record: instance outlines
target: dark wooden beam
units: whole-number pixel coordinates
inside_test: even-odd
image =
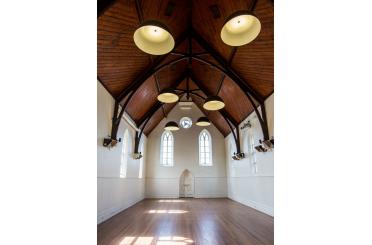
[[[139,145],[141,138],[143,134],[143,132],[147,124],[150,120],[153,115],[158,110],[155,110],[151,112],[151,116],[150,114],[149,117],[145,120],[144,124],[141,129],[139,134],[136,130],[135,137],[135,142],[134,153],[140,153],[138,152],[139,148]]]
[[[152,116],[154,112],[155,112],[162,107],[163,103],[162,103],[158,101],[157,100],[153,106],[152,104],[152,106],[139,120],[137,124],[137,126],[141,127],[144,122],[150,117]]]
[[[193,75],[191,72],[190,77],[193,81],[201,90],[206,96],[211,96],[212,94],[202,83],[199,79],[196,78],[194,74]],[[222,116],[227,118],[232,122],[235,127],[236,125],[237,127],[238,123],[225,109],[220,109],[222,110],[218,110]]]
[[[114,108],[114,112],[112,120],[111,133],[110,138],[113,140],[117,140],[117,134],[120,124],[121,120],[125,110],[125,107],[122,107],[119,113],[119,105],[118,101],[115,101]],[[130,97],[126,99],[125,105],[129,102],[130,98]]]
[[[146,119],[151,115],[154,110],[156,111],[157,110],[161,107],[163,103],[162,103],[158,101],[151,107],[152,108],[148,111],[147,111],[143,117],[141,117],[137,124],[137,126],[141,126]],[[186,77],[187,79],[187,72],[184,72],[179,78],[175,80],[176,81],[172,84],[171,88],[176,88]]]
[[[178,52],[175,51],[170,53],[172,55],[183,56],[187,56],[188,54],[180,52]]]
[[[222,116],[225,120],[229,127],[233,135],[236,146],[237,153],[241,153],[240,141],[239,128],[239,122],[238,122],[224,109],[220,109],[222,110],[218,110],[218,111]],[[190,76],[191,78],[194,82],[201,90],[202,92],[208,96],[211,95],[211,94],[205,86],[192,74]],[[236,130],[236,132],[235,133],[234,126]]]
[[[168,56],[170,54],[166,54],[166,55],[156,57],[150,66],[139,74],[134,80],[131,84],[121,91],[119,95],[116,99],[120,102],[126,97],[129,92],[133,90],[137,90],[143,82],[145,82],[148,78],[152,76],[169,65],[173,64],[181,60],[186,59],[188,58],[186,57],[181,57],[175,60],[159,66]],[[175,47],[176,48],[182,41],[186,39],[187,35],[183,34],[177,41]]]
[[[111,6],[117,1],[115,0],[98,0],[97,5],[97,18],[98,18]]]
[[[151,66],[151,69],[147,69],[138,76],[127,88],[123,90],[117,98],[118,101],[121,102],[129,92],[133,90],[137,90],[140,86],[144,82],[149,78],[152,76],[156,75],[157,73],[158,72],[171,65],[183,60],[188,59],[187,57],[181,57],[176,59],[159,66],[159,65],[162,61],[154,61],[155,66]]]
[[[140,0],[135,0],[136,9],[137,15],[138,18],[140,23],[142,23],[144,19],[143,18],[143,14]]]
[[[249,7],[250,12],[254,12],[256,5],[258,1],[259,0],[253,0]]]
[[[267,122],[263,117],[263,115],[266,117],[264,114],[259,112],[255,102],[252,98],[250,93],[247,91],[243,89],[245,88],[240,87],[244,93],[247,97],[250,103],[252,104],[253,108],[256,113],[262,129],[263,137],[264,135],[264,140],[268,140],[269,138],[269,136]],[[214,68],[219,70],[224,73],[228,76],[239,86],[239,83],[234,80],[231,76],[228,75],[228,71],[227,70],[216,65],[208,61],[198,57],[192,57],[196,60],[202,62],[211,66]],[[259,102],[260,106],[265,107],[265,102],[263,98],[261,103],[259,100]]]
[[[238,131],[239,125],[239,123],[224,109],[220,109],[222,110],[218,110],[218,111],[225,120],[229,127],[233,135],[234,139],[236,145],[237,153],[240,153],[241,152],[240,145],[240,139],[238,133],[239,135],[239,129]],[[203,84],[192,74],[191,73],[190,77],[193,81],[201,90],[206,96],[210,96],[211,94]],[[234,128],[234,126],[237,130],[237,133],[235,133]]]
[[[210,55],[216,60],[218,64],[222,66],[224,71],[226,75],[232,79],[244,92],[248,93],[256,100],[260,103],[264,103],[264,98],[256,91],[249,85],[249,83],[242,78],[240,76],[228,63],[216,50],[209,45],[195,29],[192,29],[192,34],[194,38],[199,44],[204,49],[209,52]],[[192,57],[198,60],[197,57]],[[214,66],[217,67],[219,66]]]

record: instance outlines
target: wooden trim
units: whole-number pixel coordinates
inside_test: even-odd
[[[100,0],[102,1],[98,1],[97,6],[97,18],[98,18],[109,8],[117,1],[115,0]]]

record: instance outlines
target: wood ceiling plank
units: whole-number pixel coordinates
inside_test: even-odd
[[[156,112],[151,118],[147,124],[144,130],[144,134],[147,136],[151,133],[154,128],[159,124],[164,117],[164,115],[161,107]],[[177,103],[174,103],[170,104],[165,104],[163,105],[165,113],[166,113],[167,116],[171,110],[175,107]]]
[[[97,72],[101,81],[110,93],[115,97],[122,93],[141,74],[150,66],[149,55],[139,50],[133,42],[133,34],[139,23],[134,0],[117,0],[98,18],[97,37]],[[271,0],[258,0],[255,11],[262,24],[262,29],[257,39],[249,44],[238,48],[231,64],[232,68],[260,95],[265,98],[273,92],[274,86],[274,63],[273,59],[274,45],[273,37],[274,33],[274,25],[273,21],[274,9]],[[226,18],[235,11],[245,9],[250,5],[251,0],[205,0],[201,1],[192,1],[192,25],[195,30],[202,35],[203,39],[227,61],[231,53],[232,48],[221,41],[220,32]],[[185,34],[188,29],[190,9],[188,0],[171,1],[175,4],[172,16],[166,16],[165,11],[169,1],[157,0],[140,1],[144,20],[151,19],[159,20],[169,27],[175,39]],[[226,105],[225,109],[235,121],[241,122],[253,109],[242,91],[230,78],[225,77],[218,95],[225,101]],[[135,121],[140,119],[151,109],[153,104],[157,102],[156,98],[158,91],[153,75],[143,82],[133,96],[127,107],[127,112]],[[215,94],[218,90],[221,78],[221,72],[215,68],[193,60],[191,68],[193,74],[200,80],[210,93]],[[157,76],[160,89],[170,87],[175,79],[188,68],[186,59],[159,72]],[[224,136],[231,132],[226,122],[219,112],[208,112],[209,117]],[[161,108],[155,114],[146,127],[144,134],[148,135],[164,116]],[[192,53],[199,53],[206,51],[192,38]],[[210,9],[210,5],[217,5],[220,11],[221,16],[215,20]],[[184,53],[188,52],[188,41],[186,40],[179,45],[175,50]],[[215,65],[221,65],[209,55],[201,55],[202,58]],[[179,55],[169,55],[160,65],[179,57]],[[203,102],[200,98],[193,96],[201,109]],[[178,87],[183,89],[187,88],[184,80]],[[174,107],[175,103],[163,106],[170,110]],[[198,87],[190,80],[190,90]]]
[[[171,16],[165,15],[166,9],[169,1],[147,0],[141,2],[144,20],[155,20],[159,21],[168,26],[174,38],[180,37],[182,33],[186,32],[187,29],[189,12],[188,13],[189,5],[189,0],[181,0],[173,1],[174,5],[174,8]]]
[[[139,50],[135,45],[133,41],[133,34],[139,23],[135,8],[134,1],[118,0],[98,18],[97,33],[97,73],[111,94],[118,96],[121,90],[122,90],[131,82],[132,82],[139,73],[148,66],[149,62],[148,55]]]
[[[157,95],[158,95],[154,77],[152,76],[143,83],[140,87],[135,93],[128,104],[126,110],[127,112],[133,120],[137,123],[156,102],[157,100]]]
[[[205,115],[206,115],[211,122],[221,133],[225,138],[231,131],[227,123],[220,113],[216,111],[206,111],[202,106],[204,101],[200,98],[194,95],[191,95],[192,100],[203,113]]]
[[[273,92],[274,88],[274,10],[272,2],[269,0],[261,0],[258,1],[254,12],[260,20],[262,28],[260,33],[255,40],[247,45],[238,48],[237,52],[232,62],[232,67],[239,72],[239,73],[245,80],[249,81],[249,84],[262,96],[266,98]]]
[[[219,52],[227,61],[230,53],[231,47],[223,43],[220,37],[220,32],[224,24],[226,19],[233,13],[238,10],[242,10],[246,9],[250,1],[242,0],[205,0],[201,1],[193,1],[193,28],[199,32],[210,44],[213,48]],[[217,5],[221,15],[219,18],[214,18],[213,14],[209,7]]]
[[[247,116],[255,110],[246,96],[243,92],[229,77],[225,77],[219,94],[218,95],[222,98],[225,103],[225,110],[229,112],[234,119],[239,123],[246,119]]]

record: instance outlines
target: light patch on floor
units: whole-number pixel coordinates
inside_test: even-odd
[[[149,210],[148,213],[153,214],[163,214],[167,213],[172,214],[181,214],[186,213],[189,211],[181,210]]]
[[[179,236],[162,236],[157,239],[153,237],[143,237],[125,236],[118,245],[149,245],[153,244],[160,245],[185,245],[194,244],[194,240],[185,237]],[[157,242],[155,243],[152,242]]]

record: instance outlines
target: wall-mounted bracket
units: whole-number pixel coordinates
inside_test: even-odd
[[[121,142],[121,138],[117,139],[117,134],[120,124],[122,118],[125,111],[125,109],[133,94],[133,90],[129,95],[127,99],[121,109],[121,111],[119,107],[119,102],[117,101],[115,101],[114,110],[114,114],[112,120],[111,134],[109,137],[105,138],[104,137],[103,146],[108,147],[113,147],[118,143],[116,142]]]

